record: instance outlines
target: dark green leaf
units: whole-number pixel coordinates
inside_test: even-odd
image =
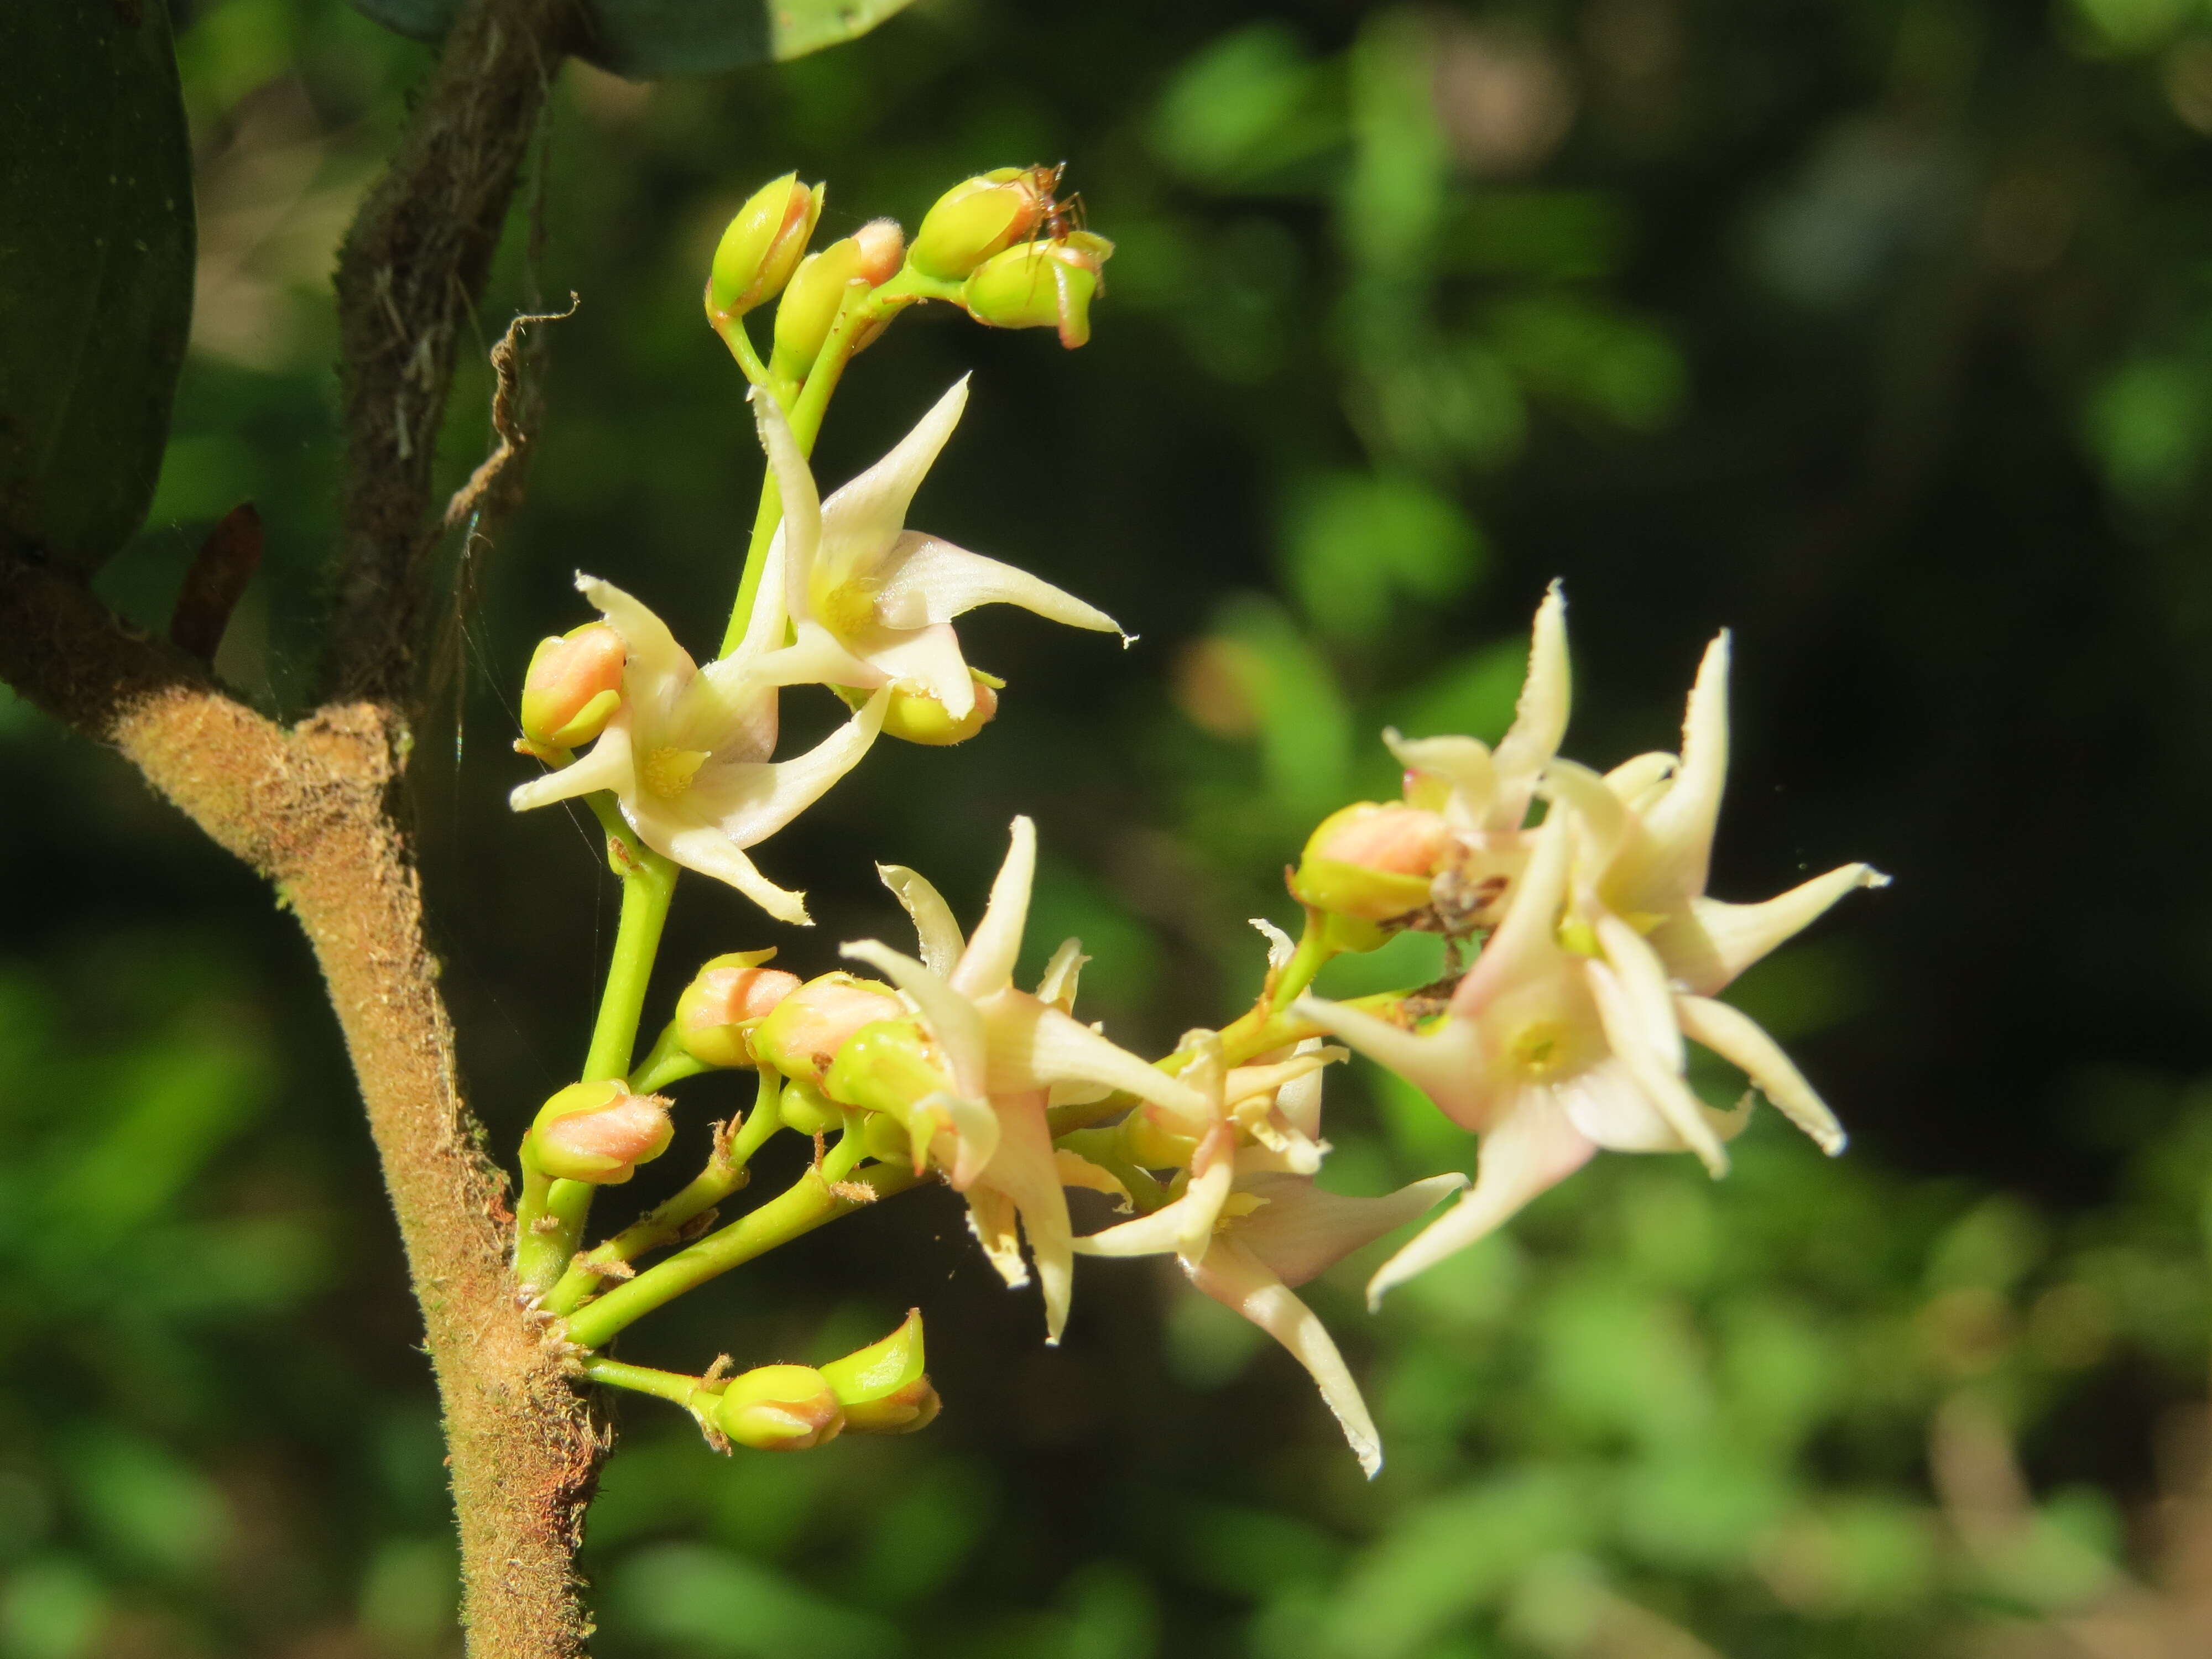
[[[44,0],[0,9],[0,60],[8,64],[10,93],[0,106],[0,538],[83,571],[97,568],[138,527],[155,488],[190,323],[195,241],[188,141],[165,0]]]
[[[760,62],[794,58],[864,34],[903,8],[909,0],[592,0],[586,6],[587,38],[578,46],[579,55],[604,69],[635,79],[717,72]],[[399,33],[426,41],[441,36],[459,11],[460,0],[351,0],[357,9]]]

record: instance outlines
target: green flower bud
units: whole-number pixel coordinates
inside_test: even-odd
[[[774,949],[720,955],[706,963],[678,998],[675,1018],[678,1044],[694,1059],[708,1066],[735,1067],[757,1064],[749,1037],[763,1019],[801,982],[795,975],[760,966],[775,955]]]
[[[993,255],[1030,235],[1042,216],[1049,195],[1040,187],[1039,169],[1005,167],[966,179],[941,196],[925,216],[908,252],[908,261],[922,275],[941,281],[960,281]]]
[[[818,976],[783,998],[752,1035],[753,1049],[759,1058],[793,1080],[819,1086],[843,1042],[862,1027],[877,1021],[902,1018],[907,1010],[887,986],[838,970]]]
[[[527,1137],[526,1154],[540,1170],[556,1178],[616,1185],[629,1181],[639,1164],[658,1157],[668,1146],[672,1134],[667,1101],[659,1097],[634,1095],[621,1079],[577,1083],[558,1091],[544,1104]]]
[[[1302,902],[1326,913],[1374,922],[1393,921],[1429,905],[1433,878],[1449,860],[1455,846],[1448,826],[1440,814],[1410,805],[1352,804],[1324,819],[1310,837],[1291,883],[1291,890]]]
[[[886,1114],[904,1126],[919,1103],[933,1094],[950,1091],[953,1086],[918,1024],[909,1018],[876,1021],[857,1030],[841,1046],[824,1078],[824,1089],[831,1097],[861,1109]]]
[[[927,1425],[937,1416],[941,1404],[925,1372],[923,1328],[919,1309],[914,1309],[897,1329],[878,1342],[818,1368],[843,1410],[846,1427],[856,1433],[893,1434],[912,1432]]]
[[[536,648],[527,668],[520,702],[521,726],[527,745],[548,750],[572,748],[597,738],[620,703],[626,647],[621,635],[603,622],[582,624],[566,635],[544,639]]]
[[[817,1087],[802,1082],[790,1080],[784,1088],[780,1097],[779,1119],[784,1126],[803,1134],[825,1133],[842,1127],[844,1113],[838,1104],[828,1099]]]
[[[993,326],[1012,328],[1055,326],[1063,346],[1073,350],[1090,338],[1089,307],[1103,288],[1100,271],[1114,245],[1103,237],[1079,231],[1060,239],[1028,242],[1000,252],[975,270],[963,285],[959,301],[975,319]]]
[[[1142,1107],[1126,1116],[1119,1128],[1122,1145],[1129,1162],[1146,1170],[1187,1167],[1195,1153],[1199,1139],[1158,1122],[1150,1109]]]
[[[906,1163],[912,1158],[912,1139],[902,1124],[882,1112],[868,1112],[862,1120],[863,1148],[869,1158],[885,1164]]]
[[[1003,680],[970,666],[969,672],[976,689],[975,702],[968,715],[955,720],[941,701],[925,691],[893,684],[880,734],[926,746],[947,746],[965,741],[996,716],[999,702],[997,692],[1006,685]],[[837,686],[831,688],[852,708],[862,708],[872,694],[855,688]]]
[[[823,204],[823,185],[800,185],[794,172],[769,183],[750,198],[725,230],[713,259],[705,301],[710,324],[749,312],[783,289],[813,233]]]
[[[717,1425],[733,1442],[759,1450],[790,1451],[810,1449],[833,1440],[845,1425],[844,1414],[834,1391],[822,1372],[802,1365],[778,1364],[757,1368],[732,1378],[722,1390],[716,1409]]]
[[[779,303],[775,317],[771,368],[775,374],[793,380],[802,378],[811,368],[830,332],[849,288],[856,283],[865,285],[863,249],[858,240],[848,236],[801,260]]]

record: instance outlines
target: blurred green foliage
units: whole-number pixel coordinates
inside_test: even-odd
[[[420,797],[431,886],[474,1096],[502,1143],[574,1066],[611,920],[591,834],[554,814],[507,815],[512,690],[532,639],[578,621],[569,570],[614,576],[708,643],[726,605],[759,472],[734,374],[696,320],[698,276],[724,216],[763,177],[827,178],[832,231],[921,207],[975,168],[1066,157],[1094,227],[1120,244],[1089,348],[916,313],[854,368],[818,452],[825,479],[849,476],[967,368],[975,400],[916,518],[1093,599],[1145,637],[1130,653],[986,613],[966,637],[1012,683],[1001,720],[958,750],[878,752],[762,862],[812,895],[819,930],[789,936],[710,893],[678,907],[665,994],[705,955],[771,942],[813,972],[841,938],[898,933],[868,860],[914,864],[972,915],[1013,811],[1036,811],[1045,839],[1036,950],[1082,934],[1089,1012],[1155,1052],[1257,985],[1255,915],[1290,919],[1279,874],[1320,813],[1395,787],[1378,730],[1502,732],[1537,594],[1564,575],[1578,658],[1575,752],[1601,763],[1668,742],[1702,639],[1738,630],[1737,757],[1717,885],[1746,897],[1861,855],[1899,878],[1742,981],[1741,1004],[1790,1042],[1858,1137],[1831,1164],[1761,1115],[1720,1186],[1685,1161],[1607,1158],[1368,1318],[1357,1258],[1311,1291],[1376,1401],[1391,1462],[1367,1486],[1289,1359],[1152,1264],[1085,1263],[1066,1348],[1044,1350],[1034,1300],[1000,1291],[941,1193],[887,1204],[671,1309],[625,1349],[646,1364],[823,1358],[922,1306],[945,1415],[926,1436],[723,1461],[650,1404],[627,1404],[585,1559],[610,1659],[956,1655],[988,1659],[1446,1659],[2051,1653],[2067,1620],[2145,1635],[2196,1593],[2212,1195],[2207,873],[2212,270],[2212,15],[2191,0],[1567,0],[1516,6],[1014,8],[1002,0],[927,0],[862,42],[783,68],[647,88],[568,70],[483,325],[572,289],[528,509],[495,543],[453,550]],[[287,919],[106,757],[0,702],[14,893],[0,981],[0,1659],[190,1654],[426,1656],[455,1650],[439,1448],[416,1329],[331,1022]],[[271,709],[296,708],[310,679],[336,483],[330,252],[428,58],[333,0],[205,0],[179,12],[203,238],[193,349],[150,527],[100,578],[112,600],[155,626],[205,524],[249,495],[269,523],[269,558],[219,665]],[[1330,1182],[1370,1192],[1471,1159],[1472,1142],[1400,1085],[1359,1067],[1332,1085]],[[457,479],[484,449],[483,379],[460,393],[444,454]],[[732,1103],[701,1079],[649,1203]],[[793,698],[793,741],[833,714]]]

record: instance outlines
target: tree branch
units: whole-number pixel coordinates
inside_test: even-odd
[[[342,547],[324,684],[334,700],[366,698],[404,708],[410,702],[436,525],[430,514],[434,455],[463,329],[482,294],[528,144],[574,21],[567,0],[471,0],[449,32],[441,58],[392,163],[366,199],[341,249],[336,278],[343,359],[347,452]]]

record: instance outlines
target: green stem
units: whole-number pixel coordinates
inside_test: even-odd
[[[1321,915],[1309,908],[1305,926],[1292,957],[1273,979],[1264,1004],[1270,1014],[1279,1013],[1312,984],[1320,971],[1340,951],[1328,942]]]
[[[610,857],[623,871],[621,919],[580,1081],[627,1079],[635,1048],[639,1020],[679,868],[676,864],[610,829]],[[526,1218],[519,1212],[515,1273],[525,1291],[544,1292],[563,1278],[578,1248],[595,1194],[593,1183],[557,1179],[551,1182],[539,1206],[529,1204],[531,1173],[526,1169],[525,1207],[534,1211]]]
[[[791,1188],[743,1217],[615,1288],[568,1317],[566,1340],[585,1348],[600,1348],[634,1321],[702,1283],[826,1223],[863,1207],[861,1201],[836,1195],[811,1167]],[[906,1166],[874,1164],[858,1171],[855,1178],[871,1187],[879,1200],[913,1186],[920,1180]]]
[[[611,1263],[622,1264],[678,1238],[690,1224],[749,1182],[749,1159],[780,1126],[780,1078],[773,1071],[763,1070],[756,1106],[731,1136],[718,1138],[703,1170],[685,1187],[639,1220],[574,1261],[544,1297],[542,1305],[556,1314],[568,1315],[599,1288],[603,1279],[613,1276],[598,1270]]]
[[[656,1093],[669,1085],[717,1068],[695,1059],[682,1048],[678,1024],[672,1019],[663,1030],[644,1061],[641,1061],[631,1075],[632,1091],[641,1094]]]
[[[583,1375],[592,1382],[636,1391],[669,1401],[696,1413],[693,1400],[701,1394],[713,1395],[700,1377],[629,1364],[594,1354],[582,1361]]]

